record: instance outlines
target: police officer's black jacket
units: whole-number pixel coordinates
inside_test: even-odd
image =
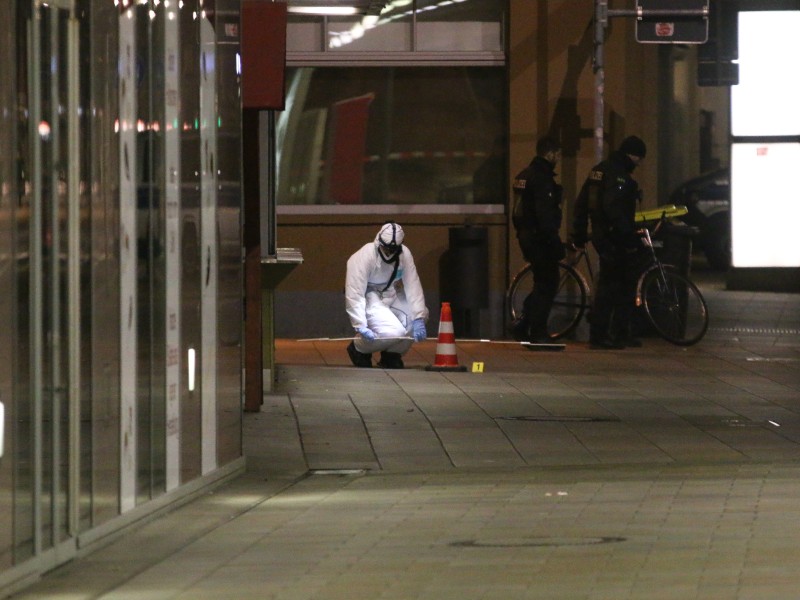
[[[556,183],[554,165],[543,157],[537,156],[525,169],[518,174],[513,183],[515,202],[512,219],[519,238],[528,237],[539,242],[561,247],[559,232],[562,218],[561,202],[562,198],[562,187]]]
[[[597,165],[591,170],[575,202],[574,217],[571,238],[576,245],[583,245],[588,239],[588,223],[591,219],[593,244],[602,246],[610,244],[617,247],[636,248],[641,245],[640,237],[636,234],[635,217],[637,203],[641,196],[639,186],[631,175],[636,165],[627,155],[618,151],[612,151],[608,158]]]

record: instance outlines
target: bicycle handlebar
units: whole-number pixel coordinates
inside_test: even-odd
[[[642,231],[642,236],[643,242],[645,246],[651,249],[653,248],[653,244],[650,233],[649,229],[645,228]],[[660,226],[660,224],[664,221],[659,221],[659,223],[654,230],[654,234]]]

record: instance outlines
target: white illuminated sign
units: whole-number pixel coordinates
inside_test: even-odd
[[[738,31],[739,75],[739,84],[731,87],[731,128],[733,136],[771,136],[800,135],[800,69],[797,64],[800,53],[800,11],[752,11],[739,13]]]
[[[800,11],[740,11],[738,26],[739,84],[731,87],[731,132],[737,139],[731,150],[731,211],[732,265],[737,268],[800,267],[800,245],[796,243],[797,224],[800,220],[800,188],[796,183],[796,174],[800,168],[800,144],[790,136],[800,136],[800,71],[794,63],[800,55]]]
[[[797,184],[797,173],[800,168],[800,143],[736,143],[732,145],[731,162],[731,211],[732,261],[734,267],[800,267],[800,245],[796,240],[798,225],[800,221],[800,188]]]

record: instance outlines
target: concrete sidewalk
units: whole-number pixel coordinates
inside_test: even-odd
[[[584,343],[570,343],[564,352],[533,352],[515,343],[457,343],[459,364],[484,363],[484,373],[429,372],[423,368],[434,360],[436,340],[415,345],[402,372],[350,367],[342,342],[277,341],[278,383],[257,414],[246,414],[244,435],[248,474],[125,536],[100,552],[64,566],[18,598],[221,598],[332,599],[701,598],[798,598],[800,578],[800,296],[704,290],[712,312],[711,330],[699,345],[683,349],[651,337],[640,350],[590,351]]]

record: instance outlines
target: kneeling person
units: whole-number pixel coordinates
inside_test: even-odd
[[[403,245],[404,235],[402,227],[395,222],[387,222],[381,228],[374,241],[365,245],[351,256],[347,262],[345,289],[346,310],[351,323],[358,336],[347,347],[348,354],[355,367],[372,367],[372,353],[380,352],[381,356],[378,367],[399,369],[404,367],[402,356],[407,353],[414,341],[423,341],[427,336],[425,325],[428,315],[422,288],[411,251]]]

